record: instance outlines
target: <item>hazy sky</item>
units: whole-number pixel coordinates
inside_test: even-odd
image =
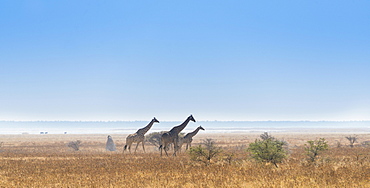
[[[6,0],[0,2],[0,120],[149,120],[154,116],[163,121],[172,120],[181,121],[191,114],[198,120],[370,120],[370,0],[348,1],[326,1],[313,0],[301,1],[190,1],[41,1],[35,0],[21,1]]]

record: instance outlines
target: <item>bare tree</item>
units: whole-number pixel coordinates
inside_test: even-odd
[[[354,147],[354,143],[357,142],[357,136],[356,135],[352,136],[349,136],[345,138],[350,142],[350,147],[353,148]]]

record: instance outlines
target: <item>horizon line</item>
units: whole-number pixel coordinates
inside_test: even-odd
[[[365,122],[370,121],[370,120],[200,120],[196,122]],[[146,122],[149,120],[0,120],[0,122]],[[162,122],[181,122],[181,120],[179,121],[173,120],[169,120],[167,121],[159,121]]]

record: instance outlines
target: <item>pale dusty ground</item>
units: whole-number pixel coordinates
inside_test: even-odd
[[[66,147],[70,141],[82,140],[81,152],[105,152],[105,144],[107,140],[107,135],[99,134],[67,134],[63,135],[53,134],[44,135],[28,134],[24,134],[22,135],[0,135],[0,142],[3,142],[3,146],[0,149],[0,151],[6,151],[10,152],[14,151],[19,152],[29,152],[35,149],[41,148],[44,152],[70,152],[71,148]],[[314,140],[318,138],[325,138],[331,146],[336,147],[338,142],[343,146],[348,146],[349,143],[345,136],[353,136],[355,134],[318,132],[292,132],[286,133],[272,133],[271,135],[279,139],[287,141],[290,147],[302,146],[309,140]],[[207,133],[201,132],[194,137],[193,145],[199,144],[203,139],[210,138],[216,141],[219,146],[226,147],[237,147],[244,148],[248,146],[248,144],[259,138],[260,133]],[[111,135],[117,147],[118,152],[122,152],[122,149],[125,143],[125,139],[127,135],[118,134],[116,135]],[[365,141],[370,141],[370,133],[364,133],[360,134],[356,134],[358,141],[356,144],[358,145]],[[147,142],[145,146],[147,152],[158,152],[156,147]],[[138,152],[142,152],[141,144],[138,149]],[[132,146],[134,149],[135,145]]]

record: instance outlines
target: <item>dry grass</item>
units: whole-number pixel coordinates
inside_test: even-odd
[[[119,152],[107,152],[99,148],[104,148],[105,140],[87,141],[82,143],[81,151],[73,151],[65,145],[68,141],[59,140],[52,142],[21,142],[1,148],[0,159],[0,187],[370,187],[370,148],[362,147],[349,148],[345,147],[337,148],[333,147],[322,155],[316,164],[306,162],[302,145],[292,148],[290,158],[276,169],[273,165],[258,164],[249,160],[246,151],[241,147],[224,148],[223,154],[209,165],[191,161],[184,152],[177,157],[160,157],[158,152],[153,150],[149,153],[127,154],[123,155]],[[226,156],[233,153],[232,161],[225,161]],[[227,145],[227,140],[223,140],[223,145]]]

